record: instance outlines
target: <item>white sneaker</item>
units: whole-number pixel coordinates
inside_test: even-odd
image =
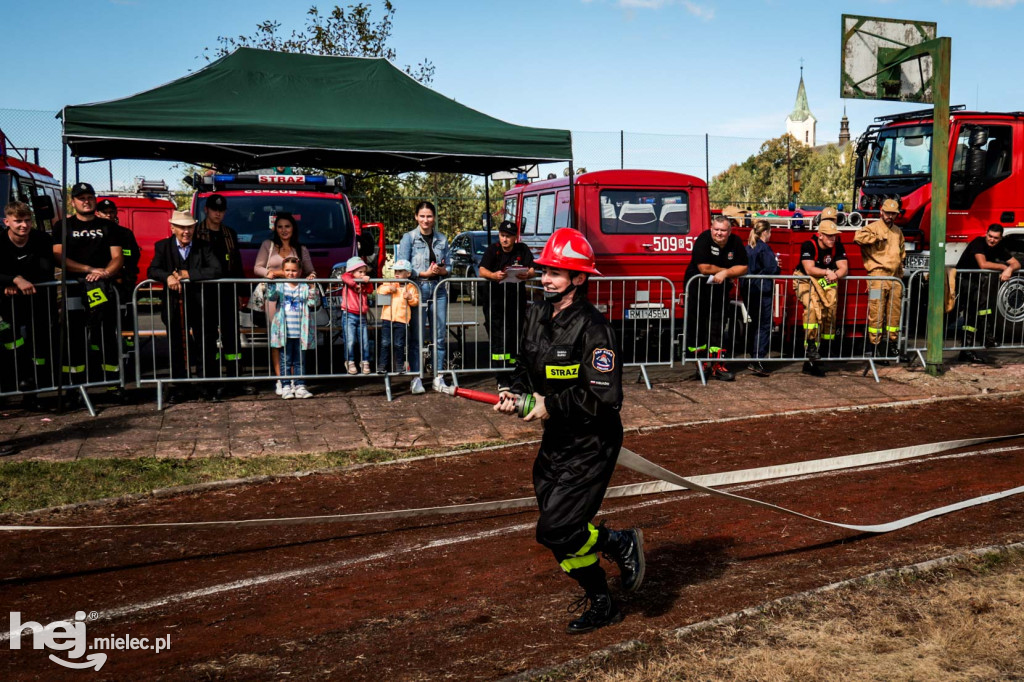
[[[358,373],[357,367],[354,361],[347,361],[346,364],[347,373],[350,375],[354,375]]]
[[[313,394],[307,389],[305,385],[299,385],[294,391],[294,397],[300,399],[305,399],[313,397]]]
[[[447,384],[446,384],[442,375],[437,375],[433,380],[433,386],[434,390],[440,391],[447,388]]]
[[[361,372],[363,375],[367,375],[371,373],[371,369],[369,361],[362,361],[361,366]]]
[[[277,396],[282,396],[284,392],[284,387],[282,381],[278,380],[276,383],[275,392]]]
[[[281,396],[283,400],[287,400],[295,398],[296,394],[294,390],[290,385],[284,388]]]
[[[426,393],[422,383],[421,378],[417,376],[412,380],[411,385],[411,394],[421,394]]]

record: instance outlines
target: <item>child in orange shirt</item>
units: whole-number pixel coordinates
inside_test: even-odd
[[[377,368],[379,374],[394,372],[400,373],[405,371],[407,330],[411,315],[411,307],[419,306],[419,289],[412,283],[385,282],[377,288],[378,295],[390,295],[390,302],[382,306],[378,363]],[[409,278],[412,268],[411,263],[407,260],[397,260],[394,266],[395,278],[404,280]]]

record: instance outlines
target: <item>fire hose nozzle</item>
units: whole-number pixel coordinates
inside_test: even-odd
[[[492,393],[444,385],[436,381],[433,385],[434,390],[441,393],[488,404],[495,405],[500,402],[499,396]],[[535,406],[536,400],[532,394],[520,394],[516,396],[515,411],[518,417],[523,418],[531,412]]]

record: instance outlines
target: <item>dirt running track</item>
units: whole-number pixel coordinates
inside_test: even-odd
[[[715,617],[791,593],[885,568],[945,555],[956,550],[1024,540],[1024,495],[948,515],[884,536],[866,536],[688,492],[609,501],[600,516],[616,526],[640,525],[647,541],[648,578],[639,594],[625,602],[626,621],[585,637],[562,634],[576,589],[533,538],[535,511],[354,526],[318,525],[239,530],[145,529],[5,534],[0,569],[0,619],[13,609],[42,624],[71,617],[78,610],[101,612],[88,626],[88,635],[172,636],[169,652],[112,651],[100,673],[67,670],[54,664],[25,637],[20,652],[0,641],[0,679],[196,679],[289,677],[293,679],[493,679],[575,658],[613,643]],[[529,475],[533,446],[377,467],[20,520],[40,524],[127,523],[295,516],[434,506],[531,495]],[[703,474],[959,438],[1024,432],[1024,398],[947,401],[926,406],[753,420],[626,435],[626,446],[683,475]],[[735,488],[753,497],[846,523],[879,523],[972,497],[1024,485],[1024,439],[975,448],[980,454],[934,456],[901,464]],[[637,482],[637,475],[619,469],[612,485]]]

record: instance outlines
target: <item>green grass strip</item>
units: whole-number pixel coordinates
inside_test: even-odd
[[[124,495],[148,493],[157,489],[233,479],[337,468],[362,463],[392,461],[447,451],[439,448],[429,449],[393,450],[377,448],[361,448],[357,450],[316,454],[266,456],[246,458],[222,457],[205,457],[186,460],[170,458],[118,458],[86,459],[68,462],[25,461],[0,464],[0,512],[18,512]]]

